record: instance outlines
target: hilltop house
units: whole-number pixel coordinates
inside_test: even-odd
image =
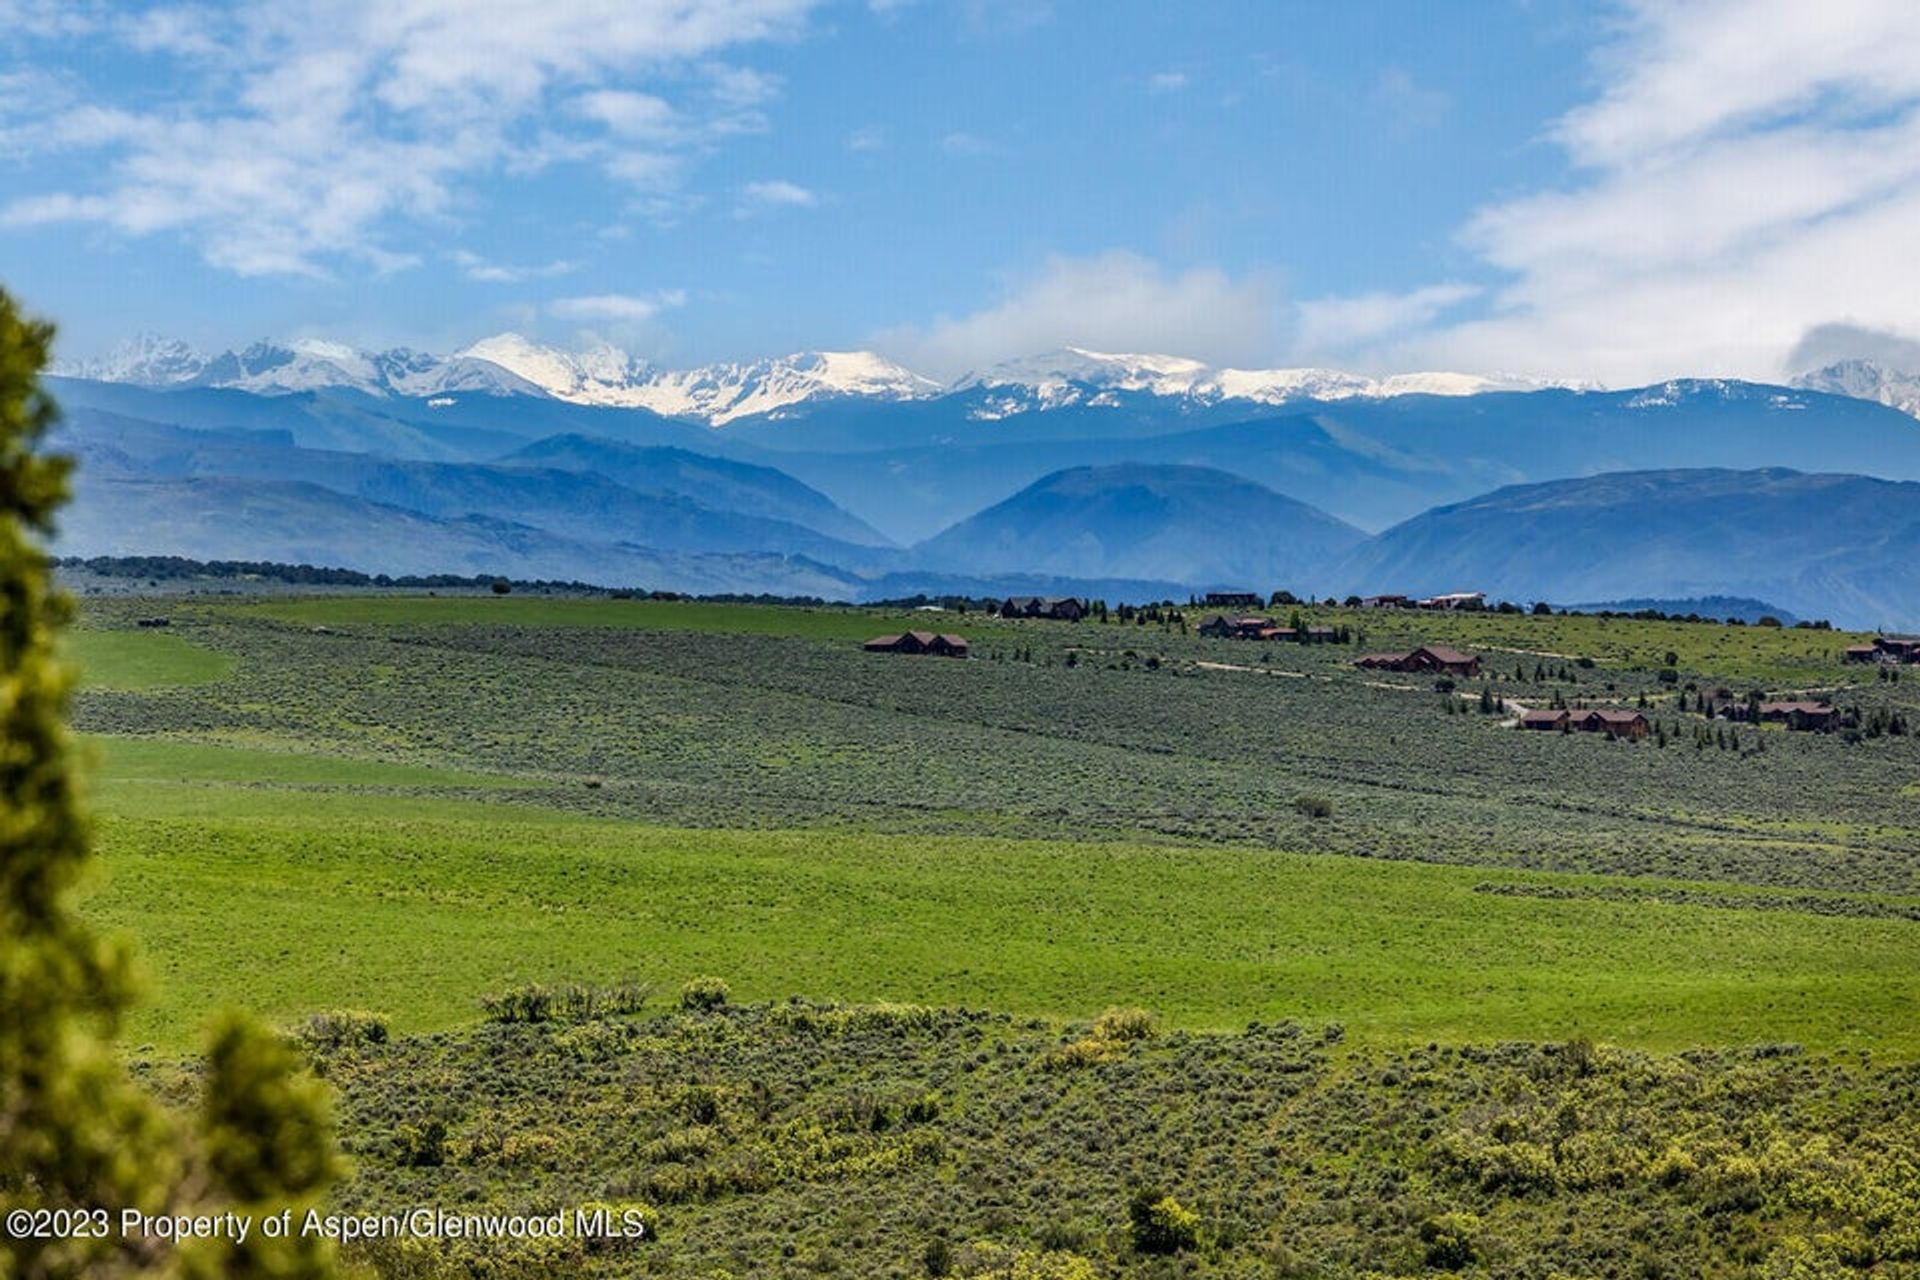
[[[1209,607],[1222,608],[1236,608],[1245,609],[1258,607],[1265,602],[1257,593],[1247,592],[1207,592],[1203,603]]]
[[[1892,664],[1912,664],[1920,661],[1920,637],[1906,636],[1880,636],[1868,645],[1849,646],[1844,652],[1844,659],[1849,662],[1878,662]]]
[[[1836,713],[1831,705],[1813,700],[1795,700],[1791,701],[1763,701],[1758,706],[1759,719],[1765,722],[1785,723],[1790,729],[1823,731],[1832,727]]]
[[[1637,711],[1601,709],[1571,712],[1571,726],[1579,731],[1604,733],[1611,738],[1641,739],[1651,733],[1651,724],[1646,715]]]
[[[1573,710],[1556,708],[1524,711],[1519,718],[1520,727],[1540,731],[1574,731],[1603,733],[1612,738],[1640,739],[1651,733],[1651,723],[1645,715],[1637,711],[1600,709],[1583,709]]]
[[[961,636],[916,630],[897,635],[880,636],[866,642],[864,646],[866,652],[926,655],[966,658],[969,654],[969,642]]]
[[[1006,598],[999,611],[1002,618],[1034,618],[1070,621],[1077,621],[1085,616],[1086,608],[1081,600],[1070,597],[1015,596]]]
[[[1370,609],[1385,608],[1412,608],[1413,602],[1409,596],[1402,594],[1384,594],[1366,597],[1361,600],[1361,607]]]
[[[1200,635],[1221,638],[1261,639],[1294,638],[1291,629],[1279,628],[1273,619],[1257,616],[1229,617],[1223,614],[1214,614],[1203,620],[1197,628]]]
[[[1418,601],[1418,607],[1431,610],[1471,609],[1485,606],[1485,592],[1457,592],[1428,597]]]
[[[1410,652],[1374,654],[1361,657],[1354,662],[1357,667],[1409,673],[1436,672],[1452,675],[1473,677],[1480,675],[1480,659],[1473,655],[1467,655],[1449,647],[1440,645],[1424,645]]]

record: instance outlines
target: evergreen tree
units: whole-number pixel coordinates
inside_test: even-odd
[[[21,1207],[107,1210],[115,1228],[99,1239],[38,1239],[0,1234],[0,1276],[55,1280],[62,1277],[157,1274],[181,1269],[234,1277],[329,1275],[331,1251],[319,1242],[276,1256],[177,1259],[149,1240],[121,1238],[117,1214],[123,1208],[172,1212],[281,1207],[322,1193],[336,1171],[324,1101],[288,1051],[245,1020],[228,1022],[216,1044],[199,1131],[182,1135],[157,1103],[131,1080],[112,1051],[111,1039],[133,995],[126,949],[98,935],[74,909],[74,891],[89,862],[89,832],[78,805],[65,717],[71,678],[54,653],[69,604],[54,591],[41,539],[50,534],[54,513],[66,497],[70,461],[37,452],[58,413],[38,382],[52,340],[52,326],[23,318],[9,294],[0,289],[0,691],[0,1009],[0,1216]]]

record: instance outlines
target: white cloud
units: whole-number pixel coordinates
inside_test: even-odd
[[[1885,368],[1907,373],[1920,373],[1920,339],[1900,333],[1842,322],[1817,325],[1804,335],[1787,357],[1785,368],[1790,373],[1802,373],[1847,360],[1858,359],[1874,362]]]
[[[1161,71],[1148,76],[1147,85],[1149,91],[1156,93],[1174,92],[1185,88],[1190,80],[1186,73],[1178,71]]]
[[[521,266],[492,263],[468,250],[455,250],[449,256],[467,278],[480,283],[512,284],[569,274],[578,269],[580,264],[570,260],[555,260],[546,264]]]
[[[765,207],[807,208],[816,206],[821,200],[817,192],[782,178],[748,183],[743,189],[743,197],[752,204]]]
[[[684,134],[686,126],[678,111],[664,99],[652,94],[620,89],[602,89],[583,94],[574,99],[573,106],[578,113],[602,124],[611,132],[625,139],[672,140]]]
[[[991,143],[975,134],[964,130],[957,130],[948,133],[941,140],[941,148],[949,154],[960,156],[977,156],[989,154],[994,149]]]
[[[885,129],[878,125],[867,125],[853,130],[848,133],[844,141],[845,148],[852,152],[873,152],[885,149],[887,138]]]
[[[1351,296],[1304,301],[1296,307],[1299,326],[1294,345],[1310,359],[1321,359],[1379,342],[1430,324],[1437,316],[1482,292],[1478,286],[1454,283],[1423,287],[1406,293],[1377,292]]]
[[[648,295],[606,294],[570,297],[553,300],[545,306],[548,313],[559,319],[583,323],[637,324],[652,319],[663,310],[682,305],[685,299],[684,291],[674,290]]]
[[[1463,230],[1462,243],[1505,277],[1482,316],[1381,346],[1371,354],[1379,361],[1588,378],[1625,385],[1681,374],[1779,378],[1810,329],[1838,321],[1869,330],[1910,330],[1920,289],[1920,27],[1907,0],[1834,0],[1815,6],[1791,0],[1703,0],[1689,5],[1636,4],[1596,64],[1611,80],[1595,99],[1570,112],[1551,128],[1578,175],[1569,185],[1489,205]]]
[[[1132,253],[1115,251],[1088,258],[1051,257],[1034,277],[1012,284],[997,303],[969,315],[940,319],[929,326],[897,329],[876,336],[875,345],[908,366],[941,377],[951,377],[1007,360],[1072,345],[1113,352],[1156,352],[1191,356],[1221,365],[1269,363],[1278,347],[1279,290],[1277,281],[1258,275],[1237,280],[1214,268],[1172,272]]]
[[[16,164],[0,218],[12,223],[91,220],[133,235],[184,235],[211,263],[242,273],[323,274],[342,259],[392,270],[410,257],[386,242],[406,224],[442,227],[470,205],[466,184],[497,168],[523,173],[563,161],[597,163],[613,177],[655,189],[676,182],[681,159],[728,136],[766,128],[762,108],[779,89],[773,77],[715,59],[740,45],[794,36],[817,0],[346,0],[326,5],[270,0],[229,8],[158,4],[125,16],[107,7],[98,22],[59,5],[0,0],[4,26],[30,44],[12,55],[22,65],[113,65],[84,55],[101,39],[115,38],[150,56],[219,66],[217,77],[183,67],[160,98],[103,80],[37,105],[0,97],[0,145],[28,158],[58,150],[89,154],[98,179],[36,192],[30,164]]]

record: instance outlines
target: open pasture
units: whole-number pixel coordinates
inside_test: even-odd
[[[1912,1054],[1920,885],[1920,757],[1912,741],[1738,730],[1734,746],[1628,744],[1515,731],[1427,679],[1354,671],[1351,649],[1209,641],[1167,625],[995,623],[971,626],[971,662],[864,655],[857,641],[888,624],[856,611],[741,607],[741,630],[718,629],[733,606],[652,606],[653,601],[359,600],[174,605],[168,642],[213,656],[223,673],[206,683],[87,689],[78,710],[99,747],[99,833],[108,875],[92,909],[140,937],[158,988],[139,1031],[159,1045],[183,1045],[207,1008],[236,999],[289,1019],[321,1006],[377,1007],[409,1030],[469,1021],[482,993],[521,982],[724,974],[744,994],[984,1006],[1065,1019],[1114,1003],[1148,1004],[1177,1026],[1228,1028],[1256,1016],[1338,1021],[1366,1043],[1589,1037],[1650,1048],[1777,1039]],[[1499,662],[1484,684],[1504,697],[1651,702],[1662,721],[1682,722],[1651,671]],[[105,603],[89,611],[94,632],[147,642]],[[1898,706],[1909,686],[1873,682],[1856,695]],[[537,626],[556,615],[622,621]]]

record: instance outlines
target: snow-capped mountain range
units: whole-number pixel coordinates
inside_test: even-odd
[[[845,400],[896,402],[964,394],[967,416],[980,421],[1071,406],[1108,406],[1142,396],[1202,407],[1233,401],[1270,406],[1302,401],[1377,400],[1407,395],[1470,396],[1493,391],[1529,391],[1554,386],[1594,389],[1582,384],[1443,372],[1417,372],[1374,378],[1326,368],[1228,369],[1173,355],[1107,353],[1072,347],[999,364],[943,385],[871,352],[805,352],[778,358],[677,370],[657,367],[611,345],[570,352],[505,332],[444,356],[402,348],[375,352],[311,338],[284,344],[263,342],[209,357],[176,340],[143,334],[101,360],[60,367],[63,376],[160,388],[216,387],[274,396],[345,387],[370,395],[441,401],[464,395],[541,396],[578,404],[635,408],[718,427],[748,417],[784,415],[824,401]],[[1795,386],[1872,399],[1920,417],[1920,379],[1854,360],[1795,379]]]
[[[1004,363],[957,380],[954,390],[979,389],[983,403],[972,412],[976,418],[996,418],[1020,412],[1082,404],[1117,404],[1123,393],[1141,393],[1211,404],[1228,400],[1271,405],[1303,400],[1380,399],[1411,394],[1461,396],[1499,390],[1537,390],[1557,383],[1440,372],[1407,373],[1377,379],[1325,368],[1257,369],[1216,368],[1191,359],[1161,355],[1105,353],[1070,347],[1042,355]]]

